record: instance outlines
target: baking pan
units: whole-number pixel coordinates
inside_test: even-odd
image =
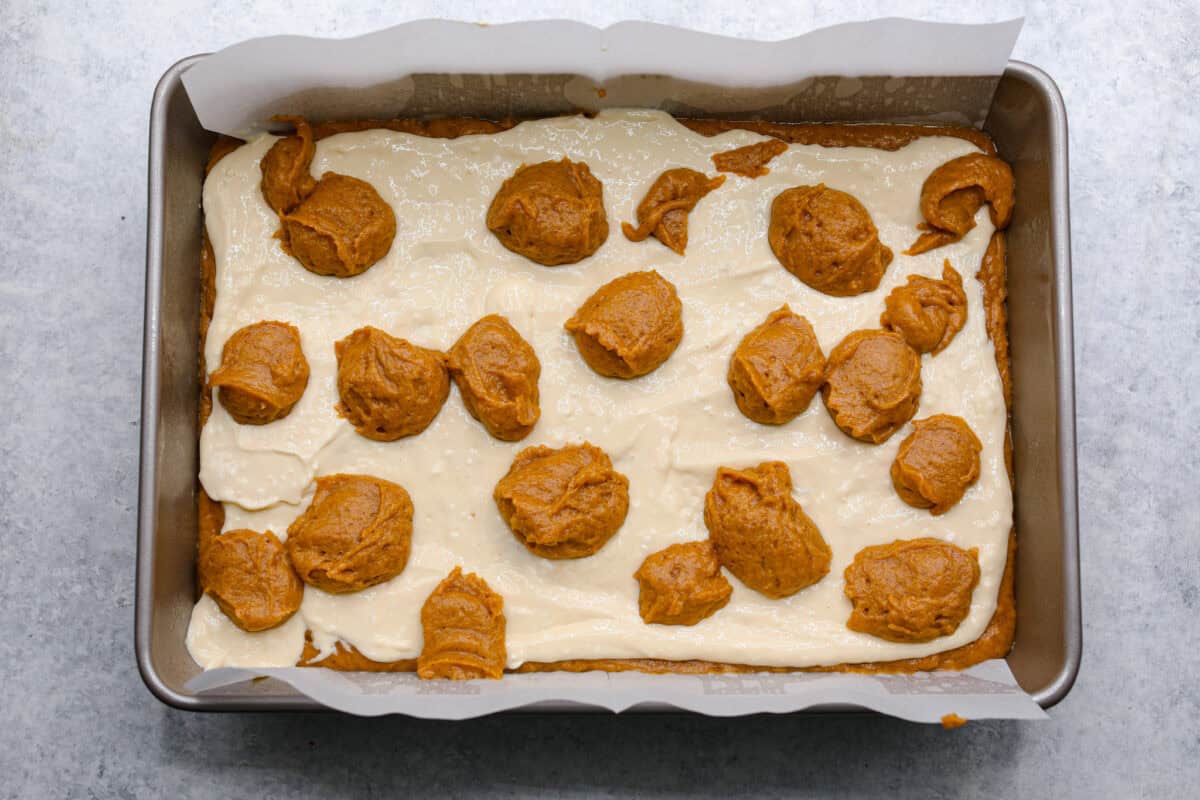
[[[1076,677],[1081,653],[1081,632],[1076,489],[1074,384],[1069,239],[1066,114],[1061,97],[1051,77],[1034,66],[1011,60],[999,83],[984,126],[1016,173],[1018,201],[1008,235],[1008,315],[1013,385],[1014,511],[1018,542],[1016,569],[1016,642],[1007,660],[1018,683],[1044,708],[1065,697]],[[315,710],[324,708],[278,680],[262,680],[196,696],[183,686],[200,671],[185,649],[185,634],[195,597],[196,494],[198,466],[198,344],[202,168],[214,136],[201,127],[180,78],[201,56],[192,56],[169,68],[156,87],[150,114],[148,214],[135,626],[135,651],[140,674],[152,693],[170,706],[192,710]],[[565,703],[539,704],[522,710],[579,710],[581,706]],[[865,118],[891,122],[883,108]],[[955,110],[930,108],[931,114]]]

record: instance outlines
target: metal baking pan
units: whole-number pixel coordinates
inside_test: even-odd
[[[1058,89],[1046,73],[1026,63],[1009,61],[984,126],[1015,171],[1019,198],[1008,234],[1008,315],[1014,396],[1012,429],[1015,467],[1016,583],[1017,625],[1015,645],[1007,660],[1018,682],[1044,708],[1065,697],[1076,677],[1081,653],[1071,281],[1069,243],[1066,112]],[[279,681],[264,680],[198,696],[183,687],[199,670],[185,648],[185,633],[195,596],[194,573],[198,455],[198,345],[202,168],[214,136],[200,126],[180,77],[201,55],[172,65],[156,87],[150,116],[148,218],[135,630],[135,651],[141,676],[152,693],[170,706],[193,710],[312,710],[323,708]],[[537,711],[579,709],[563,703],[537,706]],[[883,107],[873,119],[890,121]]]

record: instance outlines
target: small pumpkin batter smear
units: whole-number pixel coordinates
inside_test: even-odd
[[[751,179],[767,175],[770,171],[766,166],[771,160],[788,149],[788,143],[777,139],[772,139],[712,155],[712,161],[719,172],[730,172]]]
[[[930,174],[922,186],[920,205],[925,222],[917,227],[923,232],[904,254],[917,255],[959,240],[975,226],[974,216],[984,203],[988,204],[991,221],[997,230],[1004,230],[1010,222],[1014,203],[1014,178],[1011,167],[998,157],[975,153],[955,158],[941,165]]]
[[[944,514],[960,500],[965,492],[981,476],[980,456],[982,445],[965,420],[956,416],[940,414],[913,423],[914,431],[902,441],[890,472],[893,484],[900,498],[910,506],[929,509],[934,516]]]
[[[336,594],[352,593],[389,580],[404,571],[411,549],[413,506],[407,491],[397,484],[373,476],[337,474],[316,478],[316,493],[308,509],[289,526],[286,547],[297,572],[304,582],[324,591]]]
[[[503,441],[517,441],[526,437],[533,428],[540,416],[538,382],[541,370],[540,363],[531,345],[516,331],[505,317],[493,314],[484,317],[471,326],[448,352],[447,365],[469,413],[483,424],[492,436]]]
[[[775,256],[786,269],[813,289],[832,296],[853,296],[872,291],[877,287],[893,257],[892,251],[880,242],[878,232],[866,208],[853,195],[820,185],[789,188],[775,197],[771,207],[768,241]]]
[[[493,495],[501,516],[515,537],[534,554],[551,559],[566,559],[586,557],[596,552],[614,535],[624,522],[629,507],[628,478],[614,470],[609,455],[587,442],[555,449],[543,446],[528,447],[517,454],[508,472],[496,485]]]
[[[807,318],[794,314],[786,304],[771,313],[765,321],[744,337],[733,354],[727,376],[737,406],[746,417],[759,423],[777,425],[787,423],[806,410],[824,380],[826,361],[812,327]]]
[[[418,678],[459,680],[482,679],[498,679],[502,677],[506,661],[505,633],[506,629],[502,597],[491,589],[485,581],[472,573],[465,574],[457,566],[434,590],[423,604],[421,615],[424,643],[417,661]]]
[[[846,626],[852,630],[896,642],[919,643],[952,634],[969,614],[972,594],[980,576],[977,549],[966,551],[948,542],[929,537],[869,547],[860,550],[845,571],[845,594],[854,606]]]
[[[315,142],[311,128],[303,118],[291,116],[277,116],[272,121],[291,123],[295,128],[295,134],[278,140],[263,157],[260,162],[262,194],[269,206],[278,214],[282,216],[296,207],[312,193],[317,184],[310,172],[311,163],[315,154]]]
[[[732,586],[721,572],[721,565],[710,541],[697,541],[672,545],[647,557],[634,574],[639,584],[639,613],[647,624],[679,625],[691,626],[714,614],[728,603],[732,592]]]
[[[967,317],[967,300],[959,273],[945,260],[943,268],[943,277],[939,280],[911,274],[906,285],[896,287],[885,300],[886,309],[880,319],[881,326],[895,331],[901,335],[911,347],[919,353],[929,353],[936,355],[946,348],[965,324]]]
[[[920,357],[898,333],[880,330],[861,330],[850,333],[831,351],[827,364],[826,382],[822,388],[824,402],[835,423],[846,434],[860,441],[876,444],[886,441],[916,413],[922,387]]]
[[[725,176],[710,178],[700,172],[686,168],[678,168],[664,171],[652,185],[636,210],[638,225],[634,226],[629,223],[622,223],[622,230],[627,239],[638,243],[652,235],[677,254],[684,255],[688,240],[688,214],[704,196],[721,185],[725,181]]]
[[[352,424],[360,435],[378,441],[391,441],[421,433],[430,425],[441,409],[449,394],[449,378],[444,357],[440,352],[422,348],[370,326],[364,326],[335,344],[338,365],[337,384],[340,400],[336,410]]]
[[[787,464],[775,461],[742,470],[720,467],[705,499],[704,520],[720,563],[749,587],[771,598],[787,597],[817,582],[829,572],[832,553],[819,530],[792,495],[792,482]]]
[[[587,164],[565,158],[559,161],[548,161],[519,167],[501,186],[487,211],[486,224],[504,247],[537,263],[548,266],[576,263],[593,254],[606,240],[609,230],[603,200],[602,183],[593,176]]]
[[[638,377],[657,369],[675,350],[683,337],[682,306],[675,287],[655,271],[628,273],[597,289],[563,326],[571,334],[584,361],[601,376],[627,379]]]
[[[310,369],[301,347],[299,331],[287,322],[263,321],[238,329],[226,342],[223,348],[221,366],[210,376],[210,386],[217,390],[220,403],[239,424],[263,425],[286,417],[302,396],[307,386]]]
[[[211,537],[201,543],[198,561],[198,576],[204,592],[212,597],[225,615],[241,629],[252,633],[276,627],[289,619],[299,608],[303,595],[303,585],[292,566],[283,545],[273,532],[260,533],[243,528]]]

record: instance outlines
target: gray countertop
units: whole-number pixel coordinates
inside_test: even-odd
[[[682,2],[659,8],[645,2],[532,2],[355,4],[336,12],[313,0],[270,11],[252,3],[161,0],[133,11],[112,0],[79,3],[0,1],[0,517],[0,775],[0,797],[237,796],[441,794],[873,794],[937,796],[1187,796],[1200,778],[1200,457],[1200,317],[1195,260],[1200,248],[1200,121],[1195,96],[1200,77],[1200,8],[1193,2],[959,2],[768,4]],[[144,689],[134,666],[132,636],[147,126],[151,90],[162,71],[180,57],[267,33],[357,34],[409,18],[442,16],[494,22],[553,15],[603,23],[638,17],[736,35],[777,39],[818,25],[895,13],[951,21],[987,21],[1028,14],[1015,56],[1046,68],[1063,90],[1070,120],[1071,174],[1084,624],[1084,659],[1077,686],[1043,723],[984,722],[950,732],[873,717],[707,719],[687,716],[490,718],[467,725],[324,715],[196,715],[166,709]]]

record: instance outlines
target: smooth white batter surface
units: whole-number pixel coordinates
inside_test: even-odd
[[[646,657],[799,666],[920,657],[978,639],[995,609],[1012,519],[1011,492],[1002,456],[1006,419],[998,370],[986,335],[981,286],[974,278],[993,228],[984,209],[964,240],[913,258],[900,253],[915,239],[921,183],[936,166],[977,148],[955,137],[922,138],[898,151],[793,145],[770,163],[770,175],[753,180],[732,175],[690,213],[688,254],[681,258],[653,239],[632,244],[619,232],[658,173],[681,165],[715,175],[710,155],[766,138],[741,130],[706,139],[659,112],[635,110],[524,123],[505,133],[440,140],[384,131],[341,134],[318,142],[312,172],[336,171],[370,181],[396,212],[398,234],[388,256],[351,280],[316,276],[281,251],[273,235],[279,223],[260,195],[258,161],[276,139],[265,135],[223,158],[204,183],[204,212],[216,259],[217,301],[206,345],[207,364],[217,367],[225,340],[241,326],[272,318],[296,324],[312,371],[307,391],[288,417],[267,426],[238,426],[217,402],[201,437],[201,480],[208,494],[226,505],[226,529],[273,530],[281,539],[311,498],[313,476],[342,472],[372,474],[404,485],[415,505],[412,555],[404,572],[391,581],[352,595],[333,596],[307,586],[297,617],[278,630],[250,635],[231,625],[209,599],[197,604],[188,633],[188,649],[201,666],[293,664],[307,627],[324,653],[340,638],[376,661],[415,657],[421,649],[420,605],[455,565],[476,572],[504,597],[509,667],[531,660]],[[811,321],[826,354],[854,329],[877,327],[887,293],[913,273],[940,278],[945,258],[963,275],[969,310],[966,326],[942,354],[923,357],[919,419],[941,412],[964,417],[983,443],[981,478],[950,512],[938,518],[902,503],[890,483],[889,467],[909,425],[879,447],[856,442],[837,430],[818,396],[803,415],[783,427],[761,426],[740,415],[725,380],[729,357],[743,335],[784,302]],[[363,439],[336,412],[334,342],[367,323],[426,347],[448,349],[468,326],[487,313],[503,313],[534,347],[542,363],[540,423],[524,442],[499,443],[466,413],[456,388],[432,426],[418,436],[384,444]],[[645,625],[638,614],[635,570],[647,555],[675,542],[704,538],[703,500],[718,466],[753,466],[763,460],[783,460],[791,469],[796,496],[834,551],[830,573],[819,583],[783,600],[770,600],[736,581],[730,604],[694,627]],[[512,536],[498,515],[490,493],[524,446],[584,441],[603,447],[630,481],[631,510],[620,532],[595,556],[552,562],[532,555]],[[929,535],[978,549],[982,575],[968,617],[953,635],[922,644],[897,644],[848,630],[842,572],[862,547]],[[770,202],[785,187],[819,182],[851,193],[865,205],[895,257],[876,292],[836,299],[810,289],[781,267],[766,243]],[[505,250],[483,224],[497,187],[521,164],[564,157],[586,161],[602,183],[611,234],[595,255],[576,265],[545,268]],[[676,285],[683,303],[684,339],[667,363],[650,375],[630,382],[598,377],[584,364],[561,325],[593,290],[621,273],[654,268]]]

